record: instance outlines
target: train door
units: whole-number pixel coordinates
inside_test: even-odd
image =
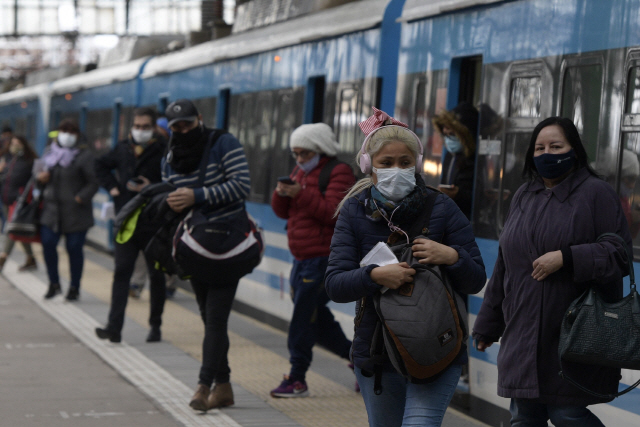
[[[366,118],[362,116],[362,94],[361,85],[354,83],[343,83],[339,85],[337,92],[337,103],[334,120],[334,129],[339,145],[339,149],[338,158],[351,164],[360,147],[362,140],[358,124]]]
[[[216,119],[216,128],[223,129],[228,129],[229,123],[229,106],[231,93],[230,89],[226,88],[220,90],[217,100]]]
[[[638,182],[640,177],[640,59],[640,50],[629,53],[625,69],[626,75],[626,87],[621,128],[621,147],[619,155],[616,179],[615,184],[621,199],[621,204],[629,225],[633,240],[634,258],[640,257],[640,186]]]
[[[324,113],[324,104],[326,80],[324,76],[314,76],[309,78],[305,92],[303,123],[307,124],[310,123],[318,123],[323,121]]]

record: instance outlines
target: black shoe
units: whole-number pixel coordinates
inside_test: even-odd
[[[161,340],[161,331],[159,327],[152,327],[146,339],[146,342],[160,342]]]
[[[70,287],[66,296],[66,300],[69,301],[77,301],[79,298],[79,290],[78,288]]]
[[[44,297],[46,299],[50,299],[61,293],[61,289],[60,285],[56,283],[57,284],[50,284],[47,292]]]
[[[105,328],[95,328],[95,332],[99,339],[109,339],[110,342],[115,343],[120,343],[121,341],[121,335],[122,334],[113,332]]]

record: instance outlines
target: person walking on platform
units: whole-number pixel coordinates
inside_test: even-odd
[[[49,282],[49,287],[44,299],[50,299],[61,293],[61,289],[58,271],[58,261],[57,246],[61,236],[65,236],[66,248],[69,259],[71,280],[66,299],[70,301],[78,300],[80,285],[84,263],[84,246],[88,229],[94,225],[92,199],[99,187],[94,173],[93,156],[80,132],[77,122],[65,118],[59,125],[59,132],[56,138],[47,148],[42,158],[43,170],[34,170],[37,181],[44,186],[42,197],[43,206],[40,218],[41,230],[41,240]]]
[[[9,157],[7,162],[4,166],[2,184],[0,188],[3,212],[5,218],[9,219],[9,209],[17,200],[32,176],[32,167],[37,155],[31,147],[25,137],[17,135],[12,137],[9,148]],[[31,243],[22,241],[22,245],[27,256],[24,264],[19,267],[19,271],[26,271],[38,269],[33,253]],[[5,234],[5,240],[2,252],[0,252],[0,271],[1,271],[16,242],[9,236]]]
[[[560,361],[558,351],[562,319],[571,303],[593,285],[607,302],[622,299],[624,276],[628,274],[629,266],[624,255],[626,245],[632,250],[632,240],[623,208],[614,189],[597,175],[589,164],[587,153],[574,123],[568,118],[551,117],[542,121],[534,128],[525,157],[523,176],[527,180],[514,195],[499,243],[498,256],[473,328],[473,338],[478,351],[483,352],[495,342],[500,342],[497,364],[498,372],[498,396],[510,398],[511,426],[546,426],[549,419],[554,426],[602,427],[603,423],[586,406],[611,401],[612,397],[605,396],[618,392],[620,369]],[[558,375],[561,370],[570,377],[579,378],[582,386],[601,395],[596,397],[579,389]],[[616,233],[623,241],[610,237],[598,238],[605,233]]]
[[[215,130],[204,126],[198,110],[190,100],[180,99],[170,104],[165,111],[172,132],[168,152],[162,167],[162,179],[179,187],[167,196],[167,202],[172,211],[179,212],[197,208],[210,222],[223,219],[232,222],[246,217],[245,200],[250,190],[250,179],[247,161],[241,144],[233,135],[226,133],[219,135],[207,153],[203,152]],[[201,411],[234,405],[234,398],[230,380],[230,370],[228,362],[229,341],[227,327],[232,304],[240,278],[247,273],[234,268],[220,268],[219,273],[207,280],[190,279],[205,328],[202,350],[202,360],[197,389],[189,404],[193,409]],[[203,186],[198,186],[201,161],[205,157],[208,161]]]
[[[139,192],[149,184],[161,182],[161,162],[166,150],[166,140],[155,131],[156,112],[149,108],[139,108],[133,112],[133,124],[129,138],[119,142],[110,152],[96,159],[95,164],[96,175],[101,186],[106,189],[113,198],[116,213]],[[140,226],[127,242],[115,242],[114,254],[115,268],[112,288],[111,303],[107,326],[94,329],[100,339],[108,339],[112,342],[120,342],[129,292],[130,282],[138,256],[146,247],[154,232]],[[146,259],[146,266],[150,279],[150,313],[149,322],[151,329],[147,337],[146,342],[157,342],[161,340],[161,326],[166,294],[164,273],[154,268],[153,260]]]
[[[291,368],[279,386],[271,391],[271,397],[304,397],[309,395],[305,377],[312,360],[312,349],[316,342],[348,361],[351,345],[327,305],[329,298],[324,288],[324,276],[328,261],[329,249],[336,219],[333,214],[344,193],[356,182],[353,172],[347,164],[337,161],[338,144],[331,128],[323,123],[301,125],[291,133],[290,146],[297,164],[290,176],[290,181],[279,181],[273,193],[271,205],[276,215],[287,220],[287,231],[289,247],[294,257],[293,266],[290,276],[290,286],[294,307],[288,333],[288,344]]]

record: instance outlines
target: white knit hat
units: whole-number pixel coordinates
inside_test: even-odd
[[[636,176],[640,175],[640,165],[638,160],[638,156],[632,151],[624,148],[623,154],[621,176],[624,177],[629,177]]]
[[[317,153],[321,153],[331,157],[336,156],[338,149],[338,143],[331,127],[323,123],[315,123],[313,124],[305,124],[295,129],[292,133],[290,139],[290,148],[303,148]]]

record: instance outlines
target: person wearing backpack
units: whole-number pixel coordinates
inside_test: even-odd
[[[465,346],[446,368],[426,381],[412,382],[396,371],[388,360],[382,362],[371,355],[372,341],[376,327],[381,325],[373,301],[380,292],[397,289],[408,283],[412,284],[417,271],[406,263],[393,263],[382,266],[375,264],[361,266],[361,260],[379,243],[398,238],[407,240],[406,230],[415,229],[415,222],[428,207],[427,202],[432,194],[436,194],[427,227],[421,229],[426,238],[411,239],[413,256],[425,265],[439,265],[447,275],[456,293],[473,294],[481,290],[486,280],[484,265],[468,219],[452,199],[425,185],[418,172],[422,162],[422,144],[418,137],[403,124],[374,107],[374,115],[359,125],[367,137],[355,160],[367,177],[360,180],[351,188],[338,207],[338,218],[334,233],[325,281],[328,294],[333,301],[340,303],[357,301],[352,357],[367,411],[370,426],[440,426],[445,412],[455,390],[464,365],[468,359]]]
[[[343,195],[355,181],[353,171],[347,164],[337,161],[338,144],[331,127],[323,123],[301,125],[292,132],[290,142],[292,153],[297,162],[288,184],[280,180],[272,196],[272,208],[277,216],[287,220],[287,231],[289,247],[294,257],[293,266],[289,279],[294,308],[289,328],[288,340],[291,368],[279,386],[271,391],[271,396],[280,398],[309,396],[305,377],[312,360],[312,349],[316,342],[343,358],[348,359],[351,341],[347,339],[339,324],[327,306],[329,299],[324,288],[324,278],[335,221],[333,214]]]
[[[250,190],[250,180],[247,162],[242,145],[232,134],[204,127],[202,117],[191,100],[179,99],[169,105],[166,110],[168,125],[172,132],[167,155],[162,164],[162,180],[173,184],[178,188],[167,196],[167,203],[174,212],[187,212],[191,210],[200,214],[209,222],[221,221],[234,222],[246,221],[245,200]],[[230,370],[227,357],[229,348],[228,319],[240,278],[247,273],[233,265],[220,267],[218,273],[207,278],[194,278],[190,280],[205,327],[202,351],[202,361],[197,388],[189,404],[194,410],[201,411],[234,405],[234,397],[230,381]]]

